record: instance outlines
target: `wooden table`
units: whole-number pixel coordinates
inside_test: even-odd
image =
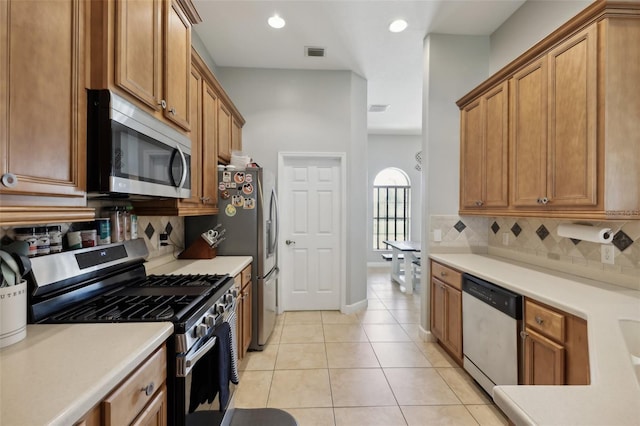
[[[392,259],[391,278],[398,283],[403,291],[407,294],[413,294],[413,284],[414,280],[412,264],[413,260],[419,259],[419,255],[421,248],[420,242],[406,241],[400,241],[384,240],[383,243],[384,243],[392,248]],[[399,255],[404,255],[402,260]]]

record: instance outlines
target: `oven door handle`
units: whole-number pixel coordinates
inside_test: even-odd
[[[177,359],[177,377],[184,377],[188,376],[197,361],[201,359],[215,344],[217,339],[216,337],[213,337],[207,341],[207,343],[191,355],[188,355]]]

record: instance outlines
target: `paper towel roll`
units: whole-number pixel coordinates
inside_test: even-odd
[[[557,236],[604,244],[605,243],[610,243],[614,238],[611,228],[599,228],[591,226],[578,224],[560,224],[557,229]]]

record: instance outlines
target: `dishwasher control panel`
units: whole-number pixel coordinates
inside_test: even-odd
[[[522,319],[522,296],[489,282],[485,281],[470,274],[464,273],[462,287],[463,291],[471,295],[487,304],[517,320]]]

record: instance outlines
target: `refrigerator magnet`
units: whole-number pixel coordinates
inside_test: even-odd
[[[250,183],[252,183],[253,179],[252,174],[250,173],[246,173],[245,176],[245,182]]]
[[[252,193],[253,193],[253,185],[250,183],[245,183],[242,187],[242,191],[243,193],[248,195]]]
[[[230,217],[236,216],[235,215],[237,211],[236,208],[232,204],[228,204],[225,208],[225,214]]]
[[[220,182],[218,187],[220,191],[224,191],[226,188],[225,184],[224,182]]]
[[[227,171],[223,171],[222,177],[222,181],[226,183],[227,182],[231,182],[231,172]]]
[[[221,197],[223,200],[227,200],[228,199],[231,197],[230,192],[227,190],[225,190],[221,192]]]
[[[245,173],[243,172],[236,172],[234,175],[234,182],[238,183],[239,184],[244,182],[245,180]]]
[[[243,207],[244,203],[244,197],[241,195],[233,195],[232,198],[232,205],[235,207]]]
[[[254,209],[255,207],[255,199],[253,198],[245,198],[244,201],[244,209]]]

